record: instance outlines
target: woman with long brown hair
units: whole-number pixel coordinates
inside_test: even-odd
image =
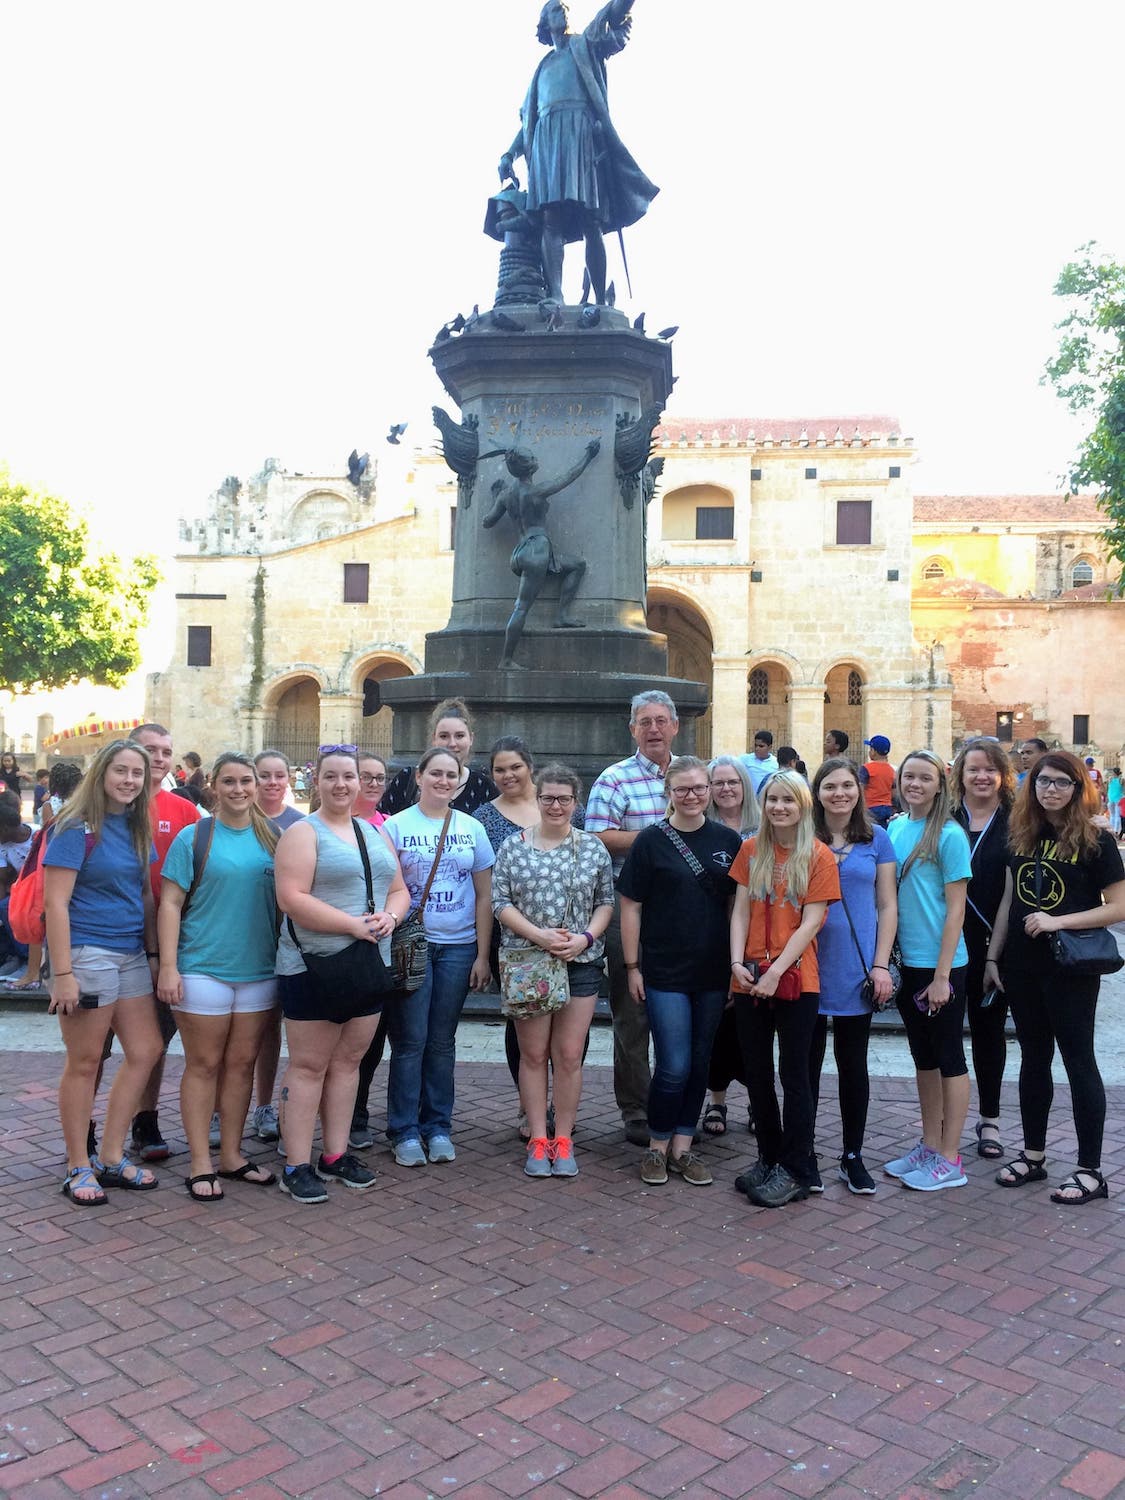
[[[1074,973],[1059,965],[1048,936],[1055,932],[1084,932],[1125,920],[1125,870],[1114,837],[1092,821],[1101,811],[1098,791],[1076,755],[1052,750],[1039,759],[1020,788],[1010,819],[1010,853],[1003,895],[988,950],[984,979],[1007,993],[1021,1047],[1020,1102],[1024,1148],[996,1174],[1000,1186],[1015,1187],[1046,1179],[1046,1131],[1053,1095],[1051,1065],[1057,1044],[1070,1083],[1079,1165],[1050,1196],[1055,1203],[1079,1205],[1109,1195],[1100,1163],[1105,1116],[1105,1091],[1095,1054],[1094,1022],[1100,983],[1099,975]]]
[[[1016,787],[1012,764],[999,741],[984,736],[965,741],[950,772],[950,786],[956,815],[969,837],[972,874],[967,890],[964,937],[969,959],[966,977],[966,1003],[980,1112],[976,1130],[978,1156],[992,1161],[1004,1157],[1000,1139],[1000,1094],[1006,1059],[1005,1026],[1008,1008],[1003,992],[985,985],[984,972],[988,946],[1003,892],[1008,855],[1008,821]]]
[[[491,777],[470,766],[469,759],[474,740],[472,715],[461,698],[450,698],[439,703],[431,713],[428,728],[430,747],[447,750],[456,758],[459,768],[455,793],[450,804],[455,812],[471,814],[497,797],[498,789]],[[418,803],[420,790],[414,767],[408,767],[398,772],[387,785],[380,804],[380,811],[387,818]]]

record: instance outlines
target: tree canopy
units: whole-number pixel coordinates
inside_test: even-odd
[[[1099,506],[1107,517],[1105,538],[1109,552],[1125,565],[1125,266],[1105,256],[1092,242],[1079,248],[1078,258],[1064,266],[1053,291],[1067,302],[1067,313],[1056,326],[1060,334],[1058,354],[1046,365],[1045,377],[1076,414],[1088,413],[1092,423],[1075,456],[1069,483],[1072,489],[1097,487]]]
[[[116,687],[140,664],[139,634],[147,619],[149,596],[159,577],[155,559],[144,555],[123,561],[112,553],[101,554],[92,544],[86,521],[59,497],[27,490],[0,468],[0,687],[17,693],[62,687],[84,679]]]

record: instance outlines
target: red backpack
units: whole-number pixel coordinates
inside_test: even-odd
[[[17,879],[9,890],[8,925],[16,941],[25,945],[45,943],[46,930],[44,900],[44,870],[42,860],[48,829],[40,828],[34,833],[29,850]],[[95,836],[87,830],[85,853],[87,859],[96,842]]]

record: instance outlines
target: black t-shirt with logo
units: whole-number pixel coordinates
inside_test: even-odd
[[[1021,969],[1035,969],[1054,963],[1049,944],[1049,935],[1028,938],[1024,930],[1024,918],[1038,909],[1052,916],[1091,910],[1101,903],[1102,893],[1107,887],[1125,879],[1125,868],[1116,842],[1108,832],[1101,830],[1094,855],[1083,859],[1060,859],[1054,840],[1042,839],[1039,848],[1041,867],[1039,900],[1036,899],[1036,860],[1034,856],[1009,854],[1008,865],[1013,879],[1013,894],[1003,958],[1005,965]]]
[[[743,840],[730,828],[708,819],[698,831],[678,833],[706,873],[706,880],[693,873],[686,860],[658,824],[642,829],[630,850],[617,881],[618,893],[641,904],[641,969],[645,984],[659,990],[682,992],[728,988],[730,980],[729,903],[736,889],[728,873]]]

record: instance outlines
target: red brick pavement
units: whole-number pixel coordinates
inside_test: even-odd
[[[974,1152],[967,1189],[926,1197],[883,1184],[875,1198],[852,1198],[827,1170],[824,1197],[774,1212],[751,1209],[731,1184],[753,1153],[741,1130],[705,1150],[717,1168],[715,1187],[644,1189],[617,1126],[607,1070],[589,1069],[576,1182],[524,1180],[509,1079],[500,1064],[459,1070],[457,1167],[398,1170],[382,1148],[369,1152],[381,1184],[365,1196],[333,1188],[327,1206],[300,1207],[278,1192],[231,1184],[223,1205],[195,1205],[183,1192],[184,1156],[173,1158],[155,1195],[114,1194],[110,1208],[80,1212],[64,1200],[53,1094],[58,1056],[10,1053],[1,1059],[0,1492],[17,1500],[80,1496],[348,1500],[357,1496],[643,1500],[661,1497],[815,1496],[955,1500],[970,1495],[1099,1500],[1125,1493],[1125,1227],[1116,1198],[1078,1210],[1054,1208],[1041,1188],[1003,1192]],[[912,1083],[876,1081],[867,1157],[876,1165],[918,1134]],[[1124,1089],[1111,1091],[1107,1171],[1125,1164]],[[1062,1176],[1074,1147],[1062,1094],[1049,1150]],[[824,1169],[833,1165],[838,1117],[826,1096],[818,1140]],[[175,1124],[175,1069],[169,1066],[167,1125]]]

